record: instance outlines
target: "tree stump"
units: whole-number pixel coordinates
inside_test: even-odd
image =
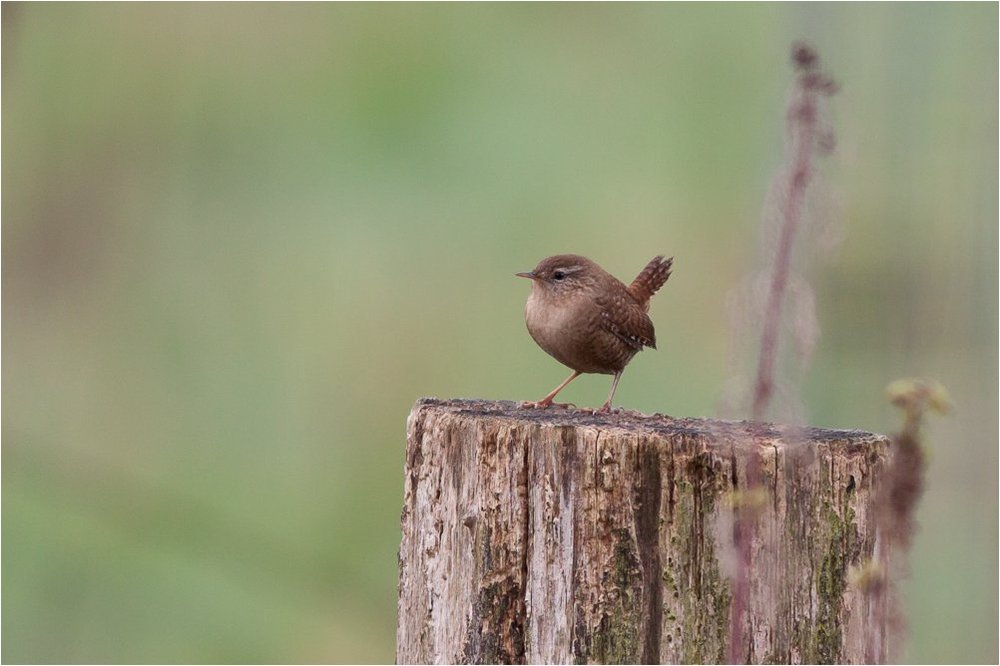
[[[728,658],[734,567],[732,499],[745,489],[748,459],[758,454],[761,499],[751,543],[741,654],[746,662],[808,663],[863,662],[867,646],[882,645],[885,628],[875,620],[870,597],[849,583],[849,568],[872,557],[875,545],[874,488],[887,456],[888,439],[868,432],[802,428],[621,412],[598,416],[582,410],[529,410],[510,402],[421,399],[408,417],[399,578],[397,657],[398,663],[718,663]]]

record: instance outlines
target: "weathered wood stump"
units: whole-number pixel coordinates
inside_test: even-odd
[[[631,663],[723,662],[727,659],[734,566],[732,498],[745,488],[748,459],[759,455],[761,500],[752,540],[743,657],[748,662],[860,662],[886,629],[875,621],[869,598],[849,583],[849,566],[871,558],[875,543],[873,488],[887,456],[888,439],[871,433],[810,428],[784,429],[768,424],[618,413],[597,416],[581,410],[526,410],[508,402],[422,399],[415,405],[408,422],[398,608],[397,661],[401,663]]]

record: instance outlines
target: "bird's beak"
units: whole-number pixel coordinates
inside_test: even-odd
[[[531,279],[535,279],[537,278],[536,274],[532,271],[528,271],[530,272],[521,272],[514,274],[517,276]]]

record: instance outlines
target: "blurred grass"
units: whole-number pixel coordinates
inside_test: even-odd
[[[658,251],[676,256],[675,277],[652,305],[661,350],[636,359],[618,391],[620,405],[684,415],[714,414],[726,371],[725,294],[753,264],[762,198],[780,155],[788,44],[810,39],[844,88],[833,104],[840,145],[826,172],[841,194],[847,236],[838,260],[818,270],[815,283],[823,335],[803,396],[815,424],[889,431],[898,424],[881,391],[897,376],[931,375],[949,387],[958,411],[929,428],[935,450],[908,590],[911,662],[995,662],[997,645],[997,7],[989,4],[699,5],[153,5],[3,4],[3,658],[4,662],[391,661],[394,653],[396,567],[404,418],[419,395],[534,398],[565,374],[528,339],[521,317],[526,289],[510,275],[555,252],[579,251],[626,278]],[[570,401],[602,402],[608,382],[592,377],[567,388]]]

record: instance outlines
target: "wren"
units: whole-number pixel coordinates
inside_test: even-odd
[[[543,350],[574,372],[540,401],[523,403],[524,407],[545,408],[553,405],[565,407],[553,401],[556,395],[580,374],[591,373],[614,375],[608,399],[599,411],[608,412],[622,372],[634,355],[646,347],[656,348],[654,326],[648,315],[650,298],[670,277],[673,258],[654,257],[628,287],[591,260],[579,255],[566,254],[549,257],[541,261],[534,270],[515,274],[532,280],[532,290],[525,307],[525,321],[530,335]]]

